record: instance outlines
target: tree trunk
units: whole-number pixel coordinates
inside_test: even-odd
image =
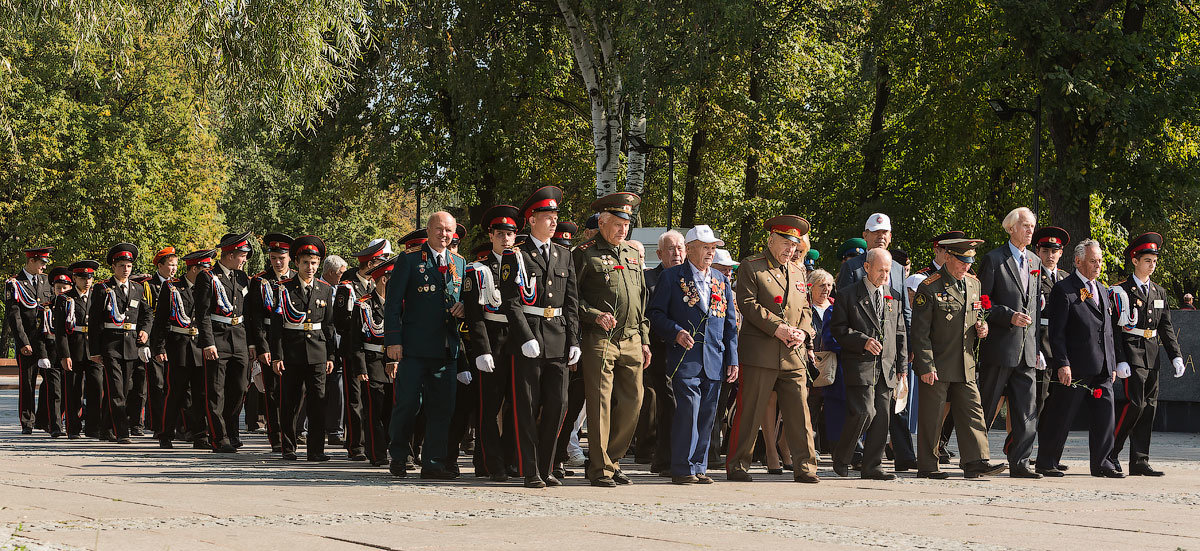
[[[707,146],[707,122],[709,107],[705,92],[700,92],[696,114],[696,119],[687,160],[683,203],[680,223],[681,227],[691,228],[695,225],[696,219],[698,196],[697,181],[702,169],[703,153]]]
[[[645,140],[646,132],[646,115],[643,92],[637,93],[630,107],[628,136],[631,143],[627,148],[626,173],[625,191],[642,196],[644,191],[647,161],[647,155],[638,151],[631,145],[636,139]],[[641,227],[639,209],[635,209],[636,221],[635,226]]]
[[[604,65],[613,63],[613,44],[611,35],[593,14],[592,28],[597,30],[597,37],[588,36],[581,24],[576,8],[567,0],[556,0],[566,26],[575,58],[589,97],[592,124],[593,144],[596,161],[596,197],[616,192],[620,169],[619,148],[622,132],[620,109],[622,98],[621,82],[619,76],[614,76],[611,82],[604,82],[603,73],[615,75],[617,71],[611,70],[604,71]],[[597,59],[592,38],[598,40],[604,59]],[[604,84],[609,84],[606,92]]]
[[[761,98],[761,80],[760,65],[757,53],[759,46],[756,40],[751,57],[751,72],[749,80],[750,120],[747,139],[748,149],[744,175],[744,190],[743,201],[748,204],[758,197],[759,189],[759,152],[762,145],[760,104]],[[737,254],[743,258],[753,253],[754,244],[758,242],[757,217],[748,212],[741,219]]]
[[[863,171],[858,192],[860,218],[869,214],[868,210],[875,207],[867,205],[878,198],[881,169],[883,161],[883,128],[885,113],[890,95],[890,74],[888,64],[881,59],[877,60],[875,86],[876,96],[871,116],[868,136],[863,148]]]

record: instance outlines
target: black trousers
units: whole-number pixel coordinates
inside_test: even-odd
[[[39,421],[44,424],[46,431],[52,434],[63,431],[62,417],[64,405],[63,390],[63,369],[56,364],[55,360],[51,358],[51,368],[39,370],[42,376],[42,382],[40,386],[39,403],[38,410],[41,416]]]
[[[252,379],[247,387],[246,395],[243,401],[244,417],[246,431],[253,432],[259,429],[265,421],[260,421],[264,407],[264,396],[253,383]],[[251,364],[253,367],[253,359]]]
[[[1126,438],[1130,441],[1130,465],[1147,464],[1149,457],[1149,448],[1159,394],[1159,368],[1149,369],[1141,367],[1133,367],[1130,377],[1117,381],[1122,385],[1125,396],[1116,412],[1116,424],[1113,450],[1110,455],[1110,459],[1115,462],[1123,448]]]
[[[892,389],[879,382],[873,385],[846,385],[847,417],[833,451],[833,460],[838,463],[850,464],[859,442],[859,437],[865,434],[862,449],[862,475],[881,472],[881,465],[888,436],[891,414]]]
[[[345,428],[344,435],[345,447],[351,456],[364,453],[364,442],[368,428],[364,413],[363,383],[352,375],[346,367],[346,361],[341,359],[342,396],[341,397]],[[335,426],[327,427],[336,430]],[[310,436],[313,434],[310,428]]]
[[[22,354],[18,351],[16,358],[18,369],[18,412],[20,425],[24,429],[32,429],[36,421],[36,409],[35,394],[37,386],[37,378],[38,374],[37,359],[33,355],[27,356]]]
[[[205,405],[205,418],[209,431],[209,441],[214,449],[229,445],[238,440],[239,428],[239,415],[248,383],[248,362],[242,358],[221,356],[216,360],[202,359],[205,383],[202,401]]]
[[[308,423],[308,436],[306,440],[307,453],[310,458],[324,454],[325,437],[325,411],[324,407],[326,378],[325,364],[286,364],[281,377],[282,384],[281,401],[281,444],[283,453],[296,453],[296,436],[300,422],[300,409],[303,404]]]
[[[66,432],[70,435],[79,435],[83,432],[84,396],[85,365],[79,364],[74,364],[71,371],[63,370],[63,383],[64,415]]]
[[[544,478],[551,474],[555,449],[566,410],[566,398],[568,383],[568,371],[565,358],[528,358],[517,354],[512,361],[512,371],[514,419],[518,456],[518,472],[520,476],[540,476]]]
[[[145,409],[145,425],[147,429],[156,432],[161,431],[161,422],[164,413],[166,376],[165,371],[165,363],[152,358],[146,365],[146,383],[147,387]]]
[[[77,371],[82,369],[84,401],[84,432],[86,436],[97,437],[104,430],[106,417],[103,413],[104,405],[105,370],[102,364],[96,363],[88,359],[72,368]]]
[[[146,363],[136,360],[131,363],[129,377],[126,388],[126,417],[131,428],[140,428],[144,427],[143,416],[146,412],[148,380]]]
[[[175,440],[178,424],[181,420],[189,427],[194,428],[204,424],[196,415],[196,408],[188,408],[190,400],[195,393],[192,387],[196,372],[202,370],[201,366],[195,364],[190,354],[171,354],[166,362],[161,362],[163,369],[163,404],[160,417],[154,421],[158,429],[158,437],[161,442]]]
[[[899,413],[893,413],[895,401],[893,398],[889,405],[889,432],[894,456],[897,461],[915,461],[916,459],[912,436],[910,428],[910,413],[911,407],[907,407]]]
[[[387,451],[390,443],[389,436],[389,431],[393,401],[393,385],[391,381],[360,381],[358,385],[361,390],[360,394],[363,398],[364,423],[366,427],[364,443],[364,451],[370,461],[377,464],[383,464],[388,462]]]
[[[672,461],[671,443],[673,420],[677,404],[669,370],[674,370],[675,366],[665,366],[664,362],[659,364],[658,370],[650,371],[650,365],[644,377],[649,379],[655,393],[655,432],[653,457],[650,468],[651,472],[658,472],[670,470]],[[666,355],[665,347],[660,346],[658,351],[652,353],[652,364],[655,357],[654,354],[660,352],[659,358],[665,359]]]
[[[1088,409],[1089,423],[1089,441],[1091,472],[1095,473],[1103,467],[1115,468],[1109,459],[1113,447],[1114,437],[1114,405],[1111,379],[1107,376],[1089,377],[1083,382],[1091,388],[1071,387],[1053,383],[1038,425],[1039,449],[1036,467],[1045,469],[1052,468],[1059,464],[1075,413],[1081,403]],[[1100,398],[1092,397],[1095,389],[1101,390]]]
[[[729,383],[722,380],[721,387],[709,445],[708,462],[708,468],[723,468],[724,463],[721,459],[722,450],[727,449],[729,429],[728,420],[730,416],[733,403],[731,396],[736,388],[736,383]]]
[[[268,441],[272,448],[281,447],[281,423],[282,415],[280,405],[282,380],[269,365],[263,367],[262,374],[264,389],[262,393],[263,405],[262,415],[266,426]]]
[[[1037,436],[1037,397],[1036,370],[1030,366],[1020,366],[1012,367],[993,365],[984,365],[979,371],[979,385],[984,413],[985,425],[990,430],[997,415],[1001,398],[1006,398],[1011,431],[1005,449],[1009,465],[1028,464]]]
[[[499,355],[494,358],[495,370],[490,373],[480,372],[475,385],[478,396],[471,397],[478,403],[477,412],[477,433],[475,455],[478,474],[505,473],[509,448],[505,441],[513,442],[512,413],[512,373],[513,359],[507,356]]]
[[[574,425],[585,405],[585,394],[582,374],[577,370],[569,373],[568,377],[567,400],[567,408],[564,423],[570,420],[571,424],[560,431],[556,448],[556,463],[564,462],[569,458],[568,449],[571,438],[574,431]],[[505,426],[511,426],[511,422]]]
[[[479,372],[473,372],[471,384],[464,385],[456,381],[456,390],[455,407],[451,417],[447,435],[447,448],[446,452],[447,466],[450,470],[458,470],[457,460],[461,444],[465,438],[469,429],[477,422],[479,406]],[[459,358],[460,368],[465,357],[460,354]],[[481,470],[480,465],[476,464],[476,470]]]
[[[127,416],[127,408],[126,393],[130,385],[135,362],[140,363],[138,359],[130,360],[108,357],[103,357],[104,398],[103,405],[104,426],[102,430],[111,431],[116,438],[129,438],[129,424]]]

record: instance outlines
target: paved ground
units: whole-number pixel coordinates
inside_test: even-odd
[[[1058,480],[1020,481],[1003,477],[966,482],[957,470],[949,481],[920,480],[907,475],[892,483],[830,478],[817,485],[802,485],[756,468],[754,483],[719,482],[712,486],[677,487],[647,473],[643,465],[627,465],[636,484],[611,490],[590,487],[577,476],[558,489],[526,490],[515,483],[496,485],[472,478],[446,483],[393,480],[385,471],[347,462],[340,451],[328,464],[286,463],[269,453],[263,435],[251,435],[241,454],[227,456],[185,449],[159,450],[151,438],[140,438],[132,446],[21,435],[15,423],[15,391],[0,389],[0,549],[288,549],[620,549],[862,549],[871,548],[949,550],[978,549],[1200,549],[1200,435],[1155,434],[1156,465],[1169,473],[1163,478],[1096,479],[1087,475],[1085,433],[1073,434],[1068,453],[1069,476]],[[834,477],[827,461],[822,461],[821,476]]]

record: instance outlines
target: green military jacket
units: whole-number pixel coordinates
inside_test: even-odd
[[[605,313],[613,313],[618,323],[611,336],[615,340],[640,335],[642,344],[648,344],[649,323],[645,313],[649,295],[638,250],[624,241],[615,247],[598,235],[580,245],[572,252],[578,285],[579,303],[579,319],[584,332],[598,332],[603,335],[609,333],[597,324],[597,318]]]
[[[975,380],[977,333],[973,327],[983,310],[980,300],[981,283],[975,276],[969,273],[964,276],[966,295],[959,291],[954,279],[943,267],[919,284],[914,296],[912,322],[910,334],[910,347],[914,354],[914,367],[917,374],[922,375],[936,371],[938,380],[944,382],[967,382]]]
[[[384,308],[385,345],[402,345],[404,357],[439,359],[455,359],[459,350],[459,320],[449,313],[450,308],[459,301],[465,265],[465,258],[446,250],[448,263],[444,273],[434,264],[433,253],[428,245],[422,245],[420,249],[406,253],[396,263],[389,279]]]

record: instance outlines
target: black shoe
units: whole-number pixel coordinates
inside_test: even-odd
[[[553,475],[549,475],[543,479],[547,487],[559,487],[563,485],[561,481]]]
[[[695,476],[697,480],[697,484],[713,484],[715,481],[710,477],[705,474],[697,474]]]
[[[335,446],[340,446],[345,444],[345,442],[337,433],[328,435],[327,439],[328,445]]]
[[[781,468],[768,468],[767,470],[768,474],[773,475],[782,475],[784,470]]]
[[[604,476],[591,480],[590,483],[592,486],[608,488],[615,488],[617,484],[613,478],[608,476]]]
[[[325,462],[330,460],[330,456],[323,453],[319,454],[311,455],[306,455],[306,460],[312,462]]]
[[[131,427],[130,430],[130,435],[133,436],[144,436],[143,428],[139,427]]]
[[[524,478],[524,487],[529,488],[545,488],[547,485],[545,481],[541,479],[541,477],[537,475],[529,475]]]
[[[820,478],[816,475],[805,473],[796,473],[794,476],[794,482],[814,484],[820,482]]]
[[[849,477],[849,470],[847,464],[835,461],[833,463],[833,469],[836,474],[841,477]]]
[[[31,427],[26,426],[22,427],[21,431],[23,435],[29,435],[33,433],[33,431],[32,427]]]
[[[1164,471],[1155,470],[1147,463],[1136,463],[1131,465],[1129,476],[1145,476],[1160,477],[1165,475]]]
[[[561,479],[566,478],[567,472],[563,469],[559,468],[557,469],[553,469],[551,475],[556,478]]]
[[[1115,458],[1108,458],[1113,465],[1113,469],[1117,472],[1123,472],[1122,466],[1119,460]]]
[[[231,439],[231,444],[235,449],[239,449],[243,447],[243,442],[238,438],[233,438],[235,439]]]
[[[664,477],[668,478],[672,476],[670,469],[664,469],[662,470],[657,472],[656,474],[661,477]]]
[[[420,475],[420,479],[449,480],[458,479],[458,474],[445,468],[430,467],[428,468],[422,468]]]
[[[1043,478],[1043,475],[1030,469],[1027,464],[1014,464],[1010,470],[1010,478],[1039,479]]]
[[[109,442],[116,442],[115,434],[111,431],[104,431],[99,435],[99,440]]]
[[[944,471],[922,471],[918,470],[916,474],[918,478],[925,478],[937,480],[943,480],[949,478],[949,473]]]
[[[392,460],[389,464],[389,470],[392,475],[398,478],[406,478],[408,475],[408,469],[405,461]]]
[[[1065,472],[1069,470],[1069,467],[1066,465],[1061,463],[1055,466],[1057,470]],[[1118,465],[1118,469],[1119,471],[1119,467]]]
[[[72,433],[68,435],[68,439],[72,440],[81,438],[81,435],[78,433]]]
[[[272,445],[271,448],[271,452],[274,453],[278,453],[282,451],[282,446],[280,445]]]
[[[782,469],[786,471],[794,471],[794,469],[793,465],[784,463],[783,465],[782,463]]]
[[[727,472],[727,481],[749,482],[753,482],[753,478],[748,472],[739,470],[737,471],[731,471]]]
[[[1035,471],[1036,473],[1048,478],[1056,478],[1065,476],[1064,472],[1056,468],[1036,468]]]
[[[173,442],[169,439],[159,439],[159,447],[162,449],[173,449]]]
[[[514,466],[509,465],[506,468],[506,474],[511,478],[515,478],[520,476],[519,470]]]
[[[918,469],[916,460],[897,460],[894,465],[894,470],[897,472],[906,472],[910,470],[916,470]]]
[[[989,476],[997,474],[1007,469],[1007,463],[992,464],[986,460],[979,460],[967,465],[963,469],[965,478],[978,478],[984,476]]]
[[[889,481],[894,480],[897,478],[895,474],[883,472],[884,471],[874,471],[872,472],[863,472],[860,476],[861,479],[874,480]]]
[[[116,440],[116,443],[121,444],[131,444],[132,442],[130,438],[128,437],[121,437]]]
[[[212,446],[210,442],[206,441],[193,441],[193,449],[211,450]]]
[[[230,444],[225,444],[218,447],[213,450],[216,453],[237,453],[237,449]]]
[[[379,467],[387,464],[388,462],[385,460],[380,460],[372,459],[371,461],[370,459],[370,464],[374,467]]]
[[[1109,468],[1101,468],[1100,470],[1091,472],[1092,476],[1096,477],[1111,478],[1125,478],[1126,475],[1122,472]]]
[[[661,473],[665,471],[669,473],[670,469],[670,465],[668,464],[664,465],[660,464],[652,464],[648,470],[652,473]]]
[[[56,430],[51,432],[50,435],[51,438],[59,438],[65,436],[64,432],[60,430]]]
[[[509,480],[509,476],[504,472],[499,472],[497,473],[492,473],[490,476],[490,480],[494,482],[505,482]]]
[[[695,476],[690,474],[685,476],[671,476],[671,484],[682,485],[687,485],[694,484],[698,482],[698,478]]]
[[[621,471],[616,471],[611,478],[618,484],[623,485],[627,485],[632,484],[632,480],[626,475]]]
[[[282,452],[282,458],[285,460],[294,461],[298,459],[298,455],[293,452]]]
[[[348,458],[349,461],[366,461],[367,459],[366,455],[360,452],[358,453],[349,455]]]

